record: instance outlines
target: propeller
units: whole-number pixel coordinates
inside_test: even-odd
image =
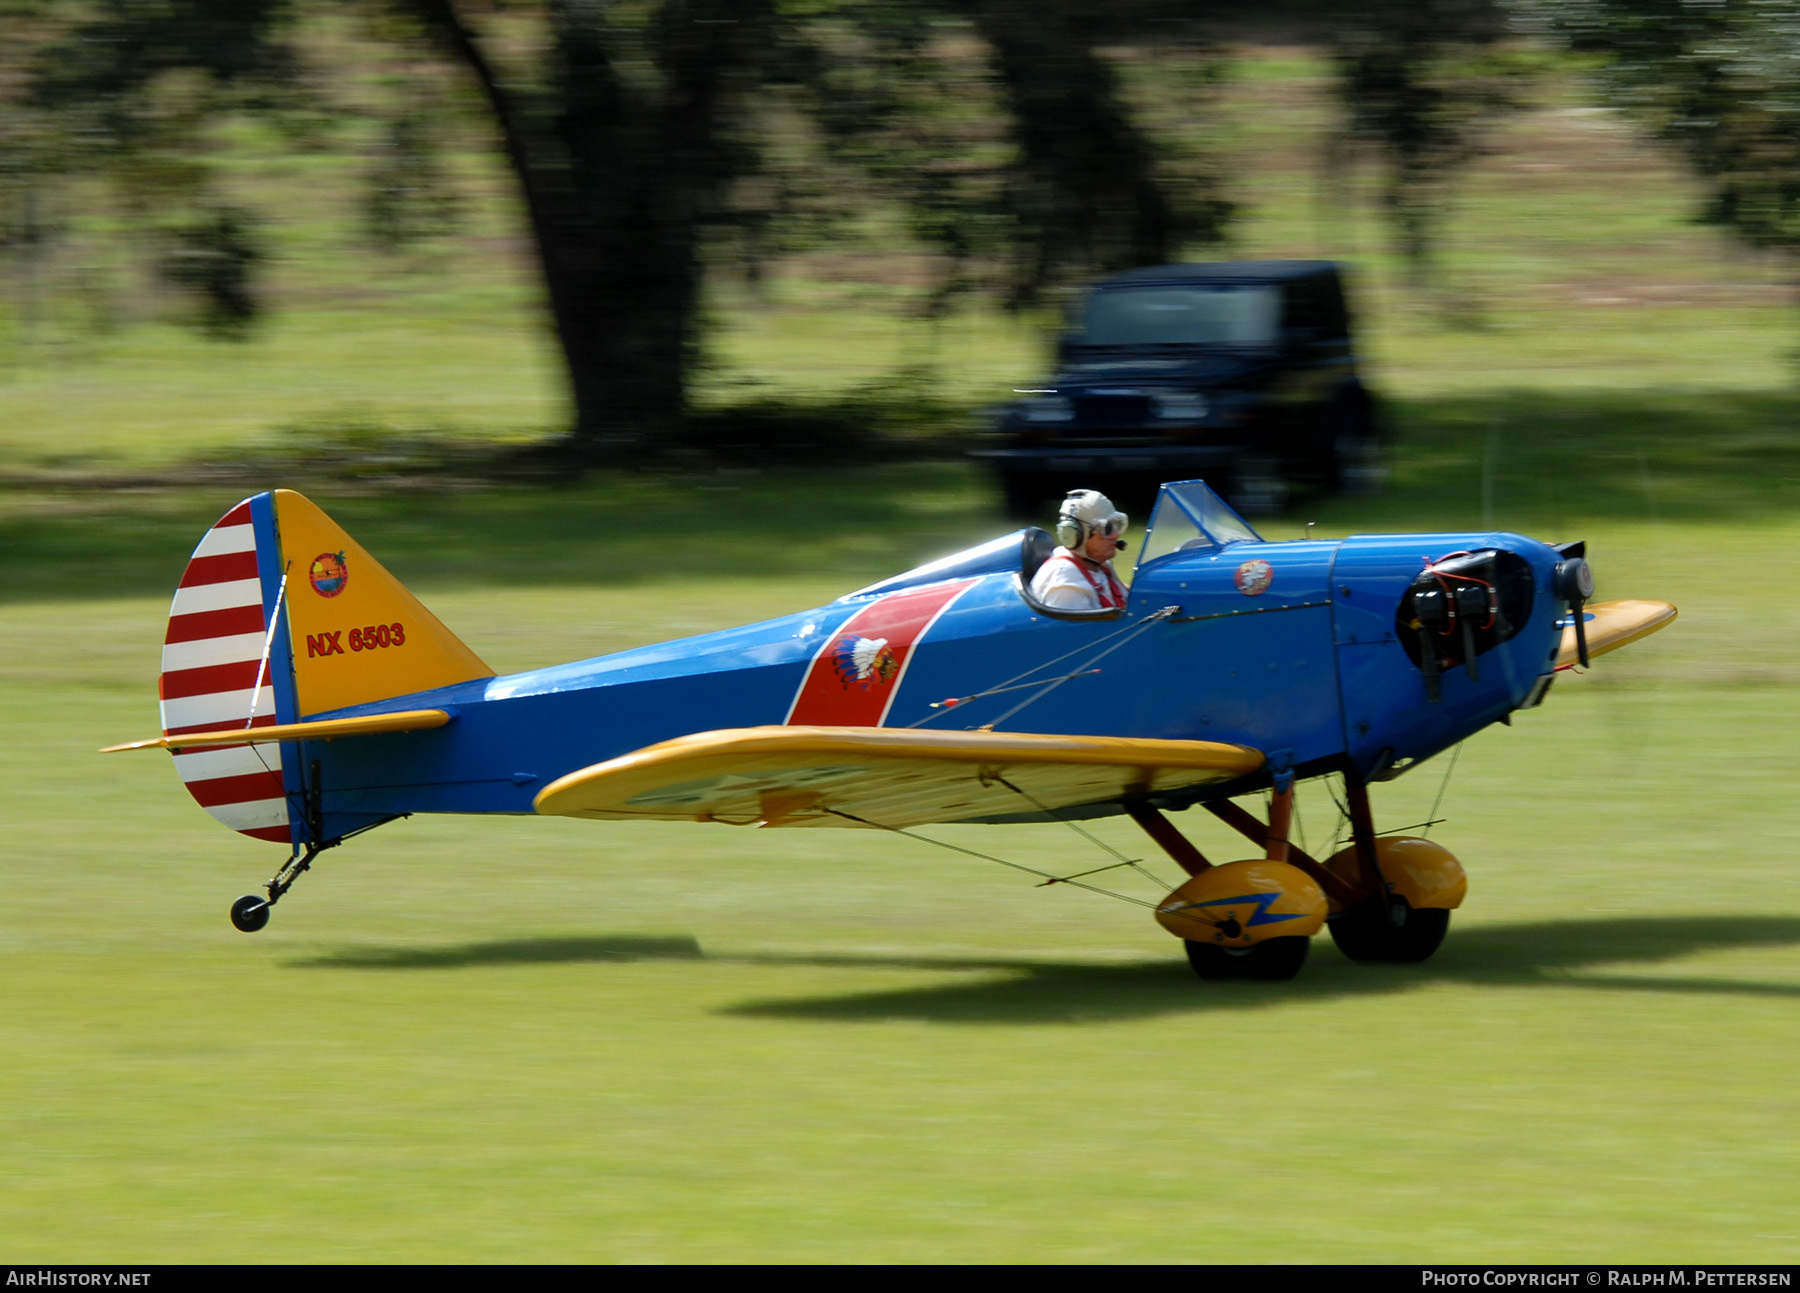
[[[1585,625],[1584,603],[1593,596],[1595,585],[1592,571],[1585,559],[1585,542],[1579,541],[1573,543],[1554,545],[1563,558],[1556,567],[1554,577],[1554,590],[1557,597],[1568,604],[1575,631],[1578,661],[1583,668],[1589,667],[1590,662]]]

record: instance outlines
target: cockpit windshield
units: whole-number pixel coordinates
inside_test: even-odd
[[[1229,507],[1203,480],[1164,484],[1158,495],[1137,564],[1138,568],[1177,551],[1218,547],[1238,541],[1261,541],[1261,536]]]

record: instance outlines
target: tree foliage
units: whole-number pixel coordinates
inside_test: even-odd
[[[1140,24],[1095,19],[1091,7],[1054,0],[1028,5],[1015,0],[949,0],[936,4],[890,0],[851,0],[791,22],[785,32],[789,72],[830,156],[867,178],[877,192],[901,204],[918,241],[940,255],[947,269],[930,303],[937,310],[961,292],[989,288],[1010,306],[1032,305],[1048,288],[1097,272],[1168,261],[1187,248],[1220,240],[1233,208],[1215,167],[1178,138],[1151,132],[1132,102],[1113,50],[1144,34]],[[1179,55],[1203,70],[1176,106],[1189,130],[1203,129],[1209,79],[1223,55],[1190,31],[1158,30],[1155,55]]]
[[[244,337],[261,309],[253,266],[264,257],[259,220],[220,191],[205,140],[219,120],[250,111],[284,122],[309,98],[302,66],[286,36],[287,0],[167,0],[151,6],[128,0],[98,0],[84,5],[47,3],[20,7],[26,39],[14,47],[22,63],[13,106],[17,121],[33,123],[45,144],[31,156],[6,158],[35,203],[41,205],[55,178],[103,172],[125,217],[151,245],[151,259],[168,283],[193,297],[198,322],[217,337]]]
[[[1496,122],[1523,105],[1523,93],[1533,74],[1533,60],[1517,48],[1517,34],[1509,30],[1504,13],[1488,0],[1375,0],[1349,10],[1333,24],[1333,52],[1345,134],[1351,142],[1375,149],[1383,164],[1382,203],[1416,286],[1428,281],[1448,190],[1458,173],[1487,150]]]
[[[1532,12],[1576,49],[1600,58],[1600,83],[1607,100],[1632,114],[1678,151],[1707,185],[1707,199],[1699,218],[1722,227],[1754,246],[1800,251],[1800,0],[1572,0],[1564,5],[1534,5]]]

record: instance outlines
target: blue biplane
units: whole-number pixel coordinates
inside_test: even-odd
[[[747,626],[499,678],[318,507],[290,490],[258,494],[235,507],[201,539],[175,594],[162,658],[162,737],[110,748],[168,748],[190,793],[226,826],[290,849],[264,894],[240,898],[230,912],[236,928],[253,932],[323,849],[412,813],[502,813],[908,831],[929,823],[1032,822],[1128,814],[1190,877],[1153,908],[1203,977],[1291,978],[1323,925],[1354,959],[1419,962],[1434,953],[1467,886],[1458,860],[1431,840],[1376,832],[1367,790],[1544,697],[1558,672],[1663,628],[1677,612],[1662,602],[1596,602],[1582,543],[1547,544],[1512,533],[1457,533],[1267,542],[1200,481],[1161,488],[1123,609],[1058,611],[1033,599],[1030,578],[1055,547],[1044,530],[1024,529],[877,583],[819,608]],[[1310,858],[1287,838],[1296,780],[1340,777],[1349,845],[1329,858]],[[1249,838],[1258,857],[1214,865],[1166,816],[1198,805]],[[1235,801],[1268,794],[1266,820]],[[1045,878],[1098,889],[1098,882],[1040,871]]]

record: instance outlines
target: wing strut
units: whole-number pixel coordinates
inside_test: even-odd
[[[1203,803],[1203,807],[1221,821],[1266,850],[1266,855],[1273,860],[1284,861],[1307,873],[1330,897],[1347,906],[1366,895],[1346,883],[1316,860],[1286,839],[1292,806],[1293,789],[1290,782],[1289,789],[1274,794],[1271,805],[1271,823],[1266,825],[1236,803],[1226,800]]]
[[[1136,801],[1126,804],[1127,814],[1192,877],[1210,868],[1211,863],[1167,818],[1162,812],[1146,801]]]

